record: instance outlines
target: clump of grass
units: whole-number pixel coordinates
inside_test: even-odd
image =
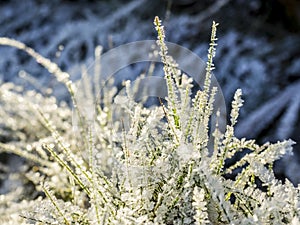
[[[217,23],[213,23],[204,87],[192,97],[192,79],[183,74],[173,58],[168,55],[163,26],[157,16],[154,21],[158,36],[158,43],[168,91],[167,104],[146,108],[140,103],[134,101],[130,82],[126,81],[127,96],[116,96],[116,88],[110,85],[90,87],[81,94],[77,95],[76,85],[71,82],[67,73],[61,71],[58,66],[23,44],[7,38],[0,38],[0,44],[10,45],[25,51],[51,72],[61,82],[66,85],[73,103],[73,108],[79,120],[79,129],[72,129],[72,109],[65,104],[60,104],[52,97],[45,97],[33,91],[24,91],[12,84],[2,84],[0,91],[0,129],[7,139],[0,143],[0,151],[16,154],[27,160],[23,173],[19,175],[24,182],[33,184],[33,193],[41,193],[30,197],[26,197],[27,184],[0,196],[1,224],[177,224],[299,224],[299,187],[294,187],[288,180],[283,184],[275,178],[272,168],[273,162],[284,155],[292,152],[292,140],[259,146],[254,140],[239,139],[234,136],[234,126],[237,122],[239,110],[243,103],[241,90],[237,90],[232,103],[231,120],[224,133],[218,130],[218,125],[213,132],[213,144],[211,149],[209,144],[210,124],[216,88],[211,86],[211,75],[214,68],[213,60],[215,53]],[[95,104],[93,121],[80,106],[85,104],[86,96],[94,96],[92,102],[98,102],[100,89],[102,104]],[[241,159],[226,169],[225,161],[244,149],[251,150]],[[240,172],[232,179],[226,179],[224,175],[233,174],[238,168]],[[87,84],[91,82],[90,77],[85,77]]]

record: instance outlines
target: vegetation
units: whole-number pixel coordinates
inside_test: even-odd
[[[234,135],[234,128],[243,102],[241,90],[237,90],[233,98],[229,124],[224,134],[218,130],[218,123],[213,133],[213,144],[210,146],[210,118],[213,112],[215,88],[210,83],[215,53],[217,23],[213,23],[204,87],[192,97],[192,79],[183,74],[174,60],[168,54],[163,27],[157,16],[154,21],[158,36],[158,43],[168,91],[166,103],[146,108],[140,103],[135,102],[130,81],[125,82],[126,96],[117,95],[117,88],[112,84],[93,82],[92,78],[86,77],[86,88],[78,91],[75,84],[70,81],[68,74],[64,72],[55,64],[21,43],[7,38],[0,38],[0,44],[10,45],[25,51],[51,72],[57,79],[67,87],[73,103],[73,110],[65,103],[59,103],[52,96],[44,96],[33,91],[26,91],[10,83],[2,84],[0,91],[0,123],[1,135],[0,152],[13,153],[26,159],[26,164],[18,174],[11,174],[9,179],[21,178],[23,184],[0,197],[0,224],[150,224],[299,224],[299,187],[294,187],[287,179],[284,184],[275,178],[272,168],[273,162],[284,155],[291,153],[293,141],[289,140],[272,144],[268,143],[260,146],[253,140],[238,139]],[[95,114],[91,120],[82,107],[90,96],[94,96],[95,108]],[[248,153],[238,161],[226,167],[225,163],[239,152],[246,149]],[[72,120],[75,111],[79,126],[74,128]],[[100,97],[94,93],[101,93]],[[230,174],[232,179],[227,178]]]

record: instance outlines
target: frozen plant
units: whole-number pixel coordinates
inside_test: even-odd
[[[192,97],[192,79],[181,72],[174,59],[168,54],[163,27],[157,16],[154,21],[158,37],[158,44],[167,86],[168,96],[165,103],[147,108],[134,101],[134,89],[129,81],[124,82],[127,95],[117,95],[117,89],[110,84],[95,82],[88,76],[84,76],[85,91],[80,90],[58,66],[18,41],[6,38],[0,38],[0,44],[10,45],[25,51],[54,75],[61,83],[65,84],[70,94],[78,121],[78,129],[72,129],[72,109],[63,103],[58,103],[55,98],[24,90],[12,84],[2,84],[0,91],[0,139],[0,152],[6,152],[18,155],[27,160],[24,168],[17,174],[10,174],[9,178],[13,183],[18,178],[22,185],[15,190],[8,191],[0,196],[0,224],[133,224],[233,224],[299,224],[299,187],[294,187],[287,179],[284,184],[275,178],[272,168],[273,162],[284,155],[291,153],[293,141],[289,140],[272,144],[268,143],[260,146],[253,140],[239,139],[235,137],[234,130],[243,101],[241,89],[236,91],[232,105],[230,123],[223,134],[218,128],[218,123],[213,133],[213,145],[209,145],[210,133],[210,120],[213,110],[216,88],[211,86],[211,77],[214,67],[213,60],[215,55],[217,23],[213,22],[204,87]],[[93,95],[95,106],[94,121],[86,114],[81,106]],[[225,166],[226,161],[244,149],[250,150],[243,158],[229,166]],[[225,178],[231,174],[236,174],[233,179]],[[96,95],[94,90],[100,90],[101,96]]]

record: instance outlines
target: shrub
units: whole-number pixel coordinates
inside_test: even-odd
[[[59,67],[20,42],[5,38],[0,38],[0,43],[16,47],[25,51],[51,72],[61,82],[66,86],[72,99],[74,111],[77,115],[79,127],[75,130],[72,124],[72,108],[63,102],[58,103],[54,97],[44,96],[34,91],[26,91],[10,83],[2,84],[0,91],[0,123],[1,135],[0,152],[16,154],[27,160],[20,173],[10,174],[11,183],[18,176],[23,184],[1,196],[0,200],[1,224],[168,224],[299,224],[299,187],[294,187],[287,179],[284,184],[275,178],[272,168],[273,162],[287,153],[291,154],[293,141],[289,140],[272,144],[268,143],[260,146],[253,140],[239,139],[234,136],[234,128],[243,102],[241,89],[236,91],[232,105],[230,124],[226,128],[225,134],[220,131],[217,123],[210,139],[210,118],[213,112],[215,88],[210,83],[215,52],[217,23],[213,23],[204,87],[192,97],[192,80],[182,73],[168,51],[164,38],[164,30],[157,16],[154,22],[158,35],[158,42],[168,93],[166,103],[146,108],[140,103],[135,102],[129,80],[125,82],[126,96],[116,95],[117,90],[111,83],[94,87],[89,84],[98,85],[86,77],[86,89],[77,95],[76,85],[70,81],[68,74],[61,71]],[[101,104],[96,104],[94,121],[88,117],[81,106],[90,96],[96,96],[95,90],[101,90]],[[249,152],[238,161],[226,167],[225,162],[246,148]]]

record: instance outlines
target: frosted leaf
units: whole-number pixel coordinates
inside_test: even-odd
[[[230,116],[231,116],[231,126],[234,126],[236,124],[238,116],[239,116],[239,110],[242,106],[243,104],[243,100],[241,98],[242,94],[242,90],[240,89],[238,89],[235,94],[234,97],[234,99],[232,103],[232,108]]]

